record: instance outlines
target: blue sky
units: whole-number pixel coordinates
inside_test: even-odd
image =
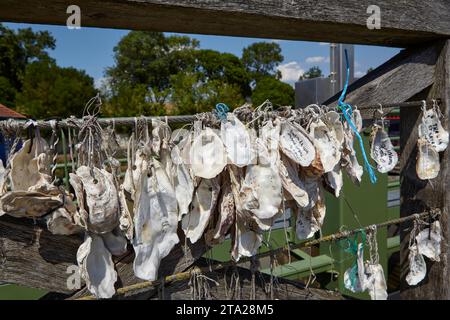
[[[99,83],[104,76],[105,68],[114,64],[113,53],[113,48],[123,36],[127,34],[126,30],[91,28],[83,27],[77,30],[70,30],[64,26],[37,25],[8,23],[4,24],[13,29],[29,27],[36,31],[41,30],[48,30],[56,39],[56,49],[50,52],[60,66],[67,67],[71,66],[79,69],[83,69]],[[198,35],[190,35],[200,41],[201,48],[212,49],[223,52],[230,52],[240,57],[244,47],[254,42],[261,41],[277,41],[280,45],[285,59],[279,68],[283,75],[282,80],[293,85],[301,73],[307,70],[312,66],[318,65],[327,76],[329,72],[329,45],[325,43],[248,38]],[[370,67],[376,67],[400,51],[400,49],[357,45],[355,49],[355,76],[359,77],[365,74]]]

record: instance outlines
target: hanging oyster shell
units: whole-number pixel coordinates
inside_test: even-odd
[[[352,119],[354,124],[358,132],[361,132],[363,127],[363,120],[361,114],[359,110],[355,108],[354,110],[353,108]]]
[[[325,178],[326,181],[328,185],[332,190],[334,195],[338,198],[340,195],[341,190],[343,186],[343,176],[340,163],[338,163],[331,172],[326,173]]]
[[[112,255],[116,256],[120,256],[126,253],[127,251],[127,240],[122,234],[120,230],[115,229],[111,232],[99,235],[102,237],[105,246]]]
[[[320,119],[318,119],[310,124],[310,134],[313,139],[315,147],[320,157],[320,160],[323,167],[325,173],[331,172],[334,168],[339,162],[341,157],[341,143],[337,140],[336,133]]]
[[[320,189],[319,194],[317,200],[314,201],[314,205],[310,208],[299,208],[297,215],[296,226],[296,234],[298,239],[301,240],[307,239],[312,237],[316,232],[320,230],[323,224],[326,212],[326,205],[324,199],[324,195],[322,189]]]
[[[421,124],[419,124],[419,137],[427,140],[430,145],[432,145],[437,152],[442,152],[447,148],[449,141],[449,134],[443,127],[439,119],[439,117],[435,108],[427,110],[423,110],[423,112]]]
[[[202,179],[194,194],[193,200],[192,200],[190,212],[183,217],[181,226],[187,238],[193,243],[197,242],[202,236],[206,228],[211,215],[217,203],[218,197],[219,197],[220,187],[218,179]]]
[[[259,141],[266,146],[268,163],[271,165],[276,165],[279,159],[279,146],[281,127],[281,122],[276,118],[275,122],[269,121],[261,128]]]
[[[172,249],[179,241],[177,233],[178,218],[177,203],[175,195],[175,191],[169,180],[165,171],[157,160],[153,159],[153,166],[151,172],[151,176],[143,175],[141,181],[141,192],[134,219],[135,233],[133,240],[133,245],[135,252],[135,258],[133,266],[135,275],[139,278],[146,280],[155,280],[158,275],[158,271],[161,260],[169,254]]]
[[[89,292],[99,298],[105,299],[110,298],[114,295],[115,291],[114,285],[117,280],[117,276],[111,254],[105,246],[103,240],[100,236],[93,234],[87,234],[84,242],[79,248],[77,252],[77,261],[80,268],[81,277],[85,280]]]
[[[378,125],[374,125],[372,130],[371,151],[371,156],[373,160],[377,163],[377,170],[381,173],[386,173],[394,169],[398,162],[398,157],[397,153],[394,148],[388,135],[384,129]]]
[[[347,130],[344,134],[344,142],[343,146],[341,166],[346,172],[348,176],[352,181],[355,184],[359,186],[361,182],[363,173],[363,168],[358,162],[355,151],[353,147],[353,133]]]
[[[280,176],[275,168],[269,165],[248,165],[241,192],[248,193],[252,193],[257,202],[257,206],[252,200],[252,204],[244,203],[244,207],[247,207],[258,219],[269,219],[278,213],[282,199],[282,185]]]
[[[418,140],[418,153],[416,166],[416,170],[418,177],[422,180],[430,180],[435,178],[439,175],[440,167],[439,154],[432,145],[427,142],[423,137]]]
[[[10,173],[11,189],[13,191],[28,191],[32,187],[51,183],[50,167],[51,163],[51,159],[49,153],[49,148],[47,142],[42,138],[36,137],[31,140],[26,140],[20,150],[14,154],[11,160],[11,169]]]
[[[234,225],[235,221],[235,205],[234,196],[231,188],[231,184],[228,172],[222,176],[221,193],[218,207],[219,211],[218,218],[215,225],[215,228],[210,230],[205,237],[210,245],[214,245],[222,243],[225,239],[225,237],[229,232],[230,228]]]
[[[305,167],[309,166],[316,157],[316,151],[313,143],[307,132],[303,128],[288,121],[281,122],[280,147],[284,154],[297,163],[302,166]]]
[[[436,221],[431,224],[431,227],[426,228],[421,231],[416,237],[416,241],[418,250],[418,253],[427,257],[433,261],[440,262],[441,247],[442,233],[441,227],[439,221]]]
[[[121,185],[119,191],[119,199],[120,211],[119,226],[120,230],[124,233],[127,239],[132,240],[133,238],[133,233],[134,229],[132,211],[133,213],[133,204],[129,203],[126,198],[124,187],[125,186]]]
[[[195,176],[207,179],[211,179],[217,176],[224,168],[226,164],[226,154],[224,146],[219,136],[210,128],[206,128],[196,137],[195,137],[190,150],[190,158],[191,168]]]
[[[235,114],[231,113],[227,113],[227,121],[221,122],[221,128],[220,132],[222,141],[225,146],[229,161],[233,164],[239,167],[244,167],[251,163],[252,157],[252,150],[251,139],[248,131],[244,124],[237,118]]]
[[[192,201],[194,190],[194,182],[190,173],[190,171],[187,165],[183,163],[180,151],[174,151],[179,148],[176,145],[172,150],[172,157],[175,157],[176,161],[173,161],[175,174],[173,178],[173,183],[174,183],[176,199],[177,199],[179,213],[178,220],[181,221],[182,217],[189,212],[189,206]]]
[[[112,231],[119,223],[120,211],[118,195],[112,174],[103,169],[93,168],[92,170],[86,166],[81,166],[76,170],[76,174],[70,173],[70,183],[73,187],[77,198],[81,214],[86,220],[86,227],[89,231],[101,234]],[[93,171],[93,177],[91,174]]]
[[[26,191],[9,191],[0,198],[0,215],[7,214],[14,217],[19,218],[25,217],[32,218],[40,217],[46,214],[50,213],[59,208],[64,204],[62,195],[50,195],[38,192]]]
[[[425,278],[427,269],[425,261],[422,254],[419,253],[416,245],[409,246],[409,257],[408,255],[409,263],[409,272],[406,277],[406,281],[410,286],[414,286],[421,282]]]
[[[287,192],[296,202],[300,207],[306,207],[309,203],[309,197],[304,184],[301,180],[298,173],[299,171],[298,165],[288,158],[288,157],[281,153],[280,158],[278,162],[278,169],[283,187]]]
[[[262,242],[262,234],[249,230],[237,219],[235,224],[235,228],[231,253],[231,255],[234,261],[238,262],[241,257],[249,257],[253,256],[257,253],[260,246]]]
[[[73,203],[71,196],[67,196],[65,200],[64,207],[59,208],[50,214],[45,217],[48,230],[53,234],[60,235],[69,235],[81,233],[84,229],[76,223],[75,218],[77,214],[77,209],[75,203]]]
[[[388,296],[387,291],[387,287],[386,283],[383,269],[380,264],[373,264],[366,261],[365,268],[365,276],[366,278],[364,282],[364,289],[367,290],[372,300],[387,300]]]
[[[341,121],[341,117],[337,112],[333,111],[328,111],[330,112],[325,113],[323,120],[329,129],[330,132],[333,138],[337,143],[340,147],[344,141],[344,129]]]

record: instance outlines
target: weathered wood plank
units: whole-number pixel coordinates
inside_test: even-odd
[[[435,65],[439,54],[438,45],[434,45],[412,49],[406,49],[365,76],[359,79],[349,86],[348,93],[345,101],[353,105],[368,106],[375,106],[379,103],[397,103],[404,102],[433,84],[434,80]],[[324,105],[337,105],[340,93],[325,101]],[[369,118],[373,117],[374,110],[367,110],[361,112],[364,118]]]
[[[4,216],[0,217],[0,281],[44,289],[54,292],[69,294],[74,294],[76,290],[70,290],[67,286],[67,279],[70,274],[66,273],[68,267],[76,263],[76,253],[79,246],[82,242],[82,236],[56,236],[47,231],[45,227],[38,225],[27,219],[19,219]],[[189,244],[185,247],[183,239],[172,251],[169,256],[162,260],[160,268],[160,277],[185,270],[208,249],[201,240],[194,245]],[[135,254],[131,253],[116,260],[116,269],[118,273],[118,279],[117,286],[124,286],[142,281],[134,277],[132,264]],[[85,290],[81,289],[77,294],[79,296],[85,294]]]
[[[444,240],[441,246],[442,254],[440,263],[427,261],[428,274],[424,281],[414,288],[408,286],[405,279],[409,269],[408,260],[409,224],[401,225],[401,264],[402,268],[401,297],[405,299],[450,299],[450,278],[449,261],[450,257],[449,244],[449,224],[448,220],[450,209],[450,191],[448,187],[450,179],[449,165],[450,155],[449,149],[441,155],[441,170],[439,176],[431,181],[423,181],[418,178],[416,172],[416,165],[418,130],[421,114],[420,109],[415,110],[401,110],[401,155],[400,159],[401,169],[401,216],[405,216],[431,208],[440,208],[442,213],[440,221],[442,226]],[[444,127],[449,128],[450,104],[450,39],[439,43],[436,47],[439,57],[436,64],[434,84],[430,89],[426,90],[416,97],[420,99],[441,99],[440,109],[446,117]]]
[[[381,9],[381,30],[371,30],[367,28],[366,23],[368,17],[367,8],[374,3],[370,0],[342,0],[338,1],[328,0],[234,0],[222,1],[200,0],[110,0],[106,1],[94,0],[80,0],[75,3],[80,6],[82,14],[82,26],[146,30],[253,37],[366,44],[405,47],[450,36],[450,2],[446,0],[435,0],[429,1],[415,0],[403,1],[379,0],[375,2]],[[1,0],[0,5],[0,21],[7,21],[65,25],[67,18],[66,9],[74,1],[64,0]]]

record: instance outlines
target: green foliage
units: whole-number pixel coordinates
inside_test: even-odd
[[[281,73],[277,70],[277,66],[284,60],[279,44],[274,42],[257,42],[243,49],[242,61],[247,71],[249,72],[251,79],[256,81],[262,77],[271,76],[281,79]]]
[[[16,94],[16,88],[10,83],[9,79],[3,76],[0,76],[0,102],[8,107],[13,108],[14,106],[14,102]]]
[[[312,67],[302,75],[300,76],[299,80],[303,80],[316,78],[321,77],[323,76],[322,71],[318,66],[314,66]]]
[[[6,78],[11,86],[17,91],[21,89],[23,74],[27,65],[33,61],[48,60],[50,59],[46,50],[55,48],[55,39],[46,31],[33,32],[31,28],[21,29],[17,31],[14,31],[0,24],[0,76]],[[3,97],[0,96],[0,103]]]
[[[22,91],[17,94],[16,103],[16,108],[18,111],[36,118],[61,117],[67,117],[71,115],[82,116],[84,106],[89,99],[96,95],[94,87],[93,79],[84,72],[73,68],[62,68],[57,66],[55,62],[51,61],[37,61],[27,65],[23,78]]]
[[[271,101],[274,105],[283,106],[290,106],[294,105],[295,97],[295,92],[292,86],[272,77],[265,77],[257,81],[255,89],[253,90],[252,99],[253,105],[257,106],[263,103],[267,99]]]

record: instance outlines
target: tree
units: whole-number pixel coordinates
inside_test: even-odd
[[[21,29],[14,31],[0,24],[0,82],[3,87],[0,92],[0,102],[4,102],[11,105],[16,93],[21,90],[23,76],[27,65],[32,62],[52,59],[48,56],[47,49],[55,49],[55,39],[46,31],[33,32],[31,28]]]
[[[54,61],[49,60],[45,61],[36,61],[27,65],[23,76],[22,91],[17,94],[16,103],[16,107],[18,111],[36,118],[60,117],[77,116],[82,116],[83,111],[83,107],[89,99],[96,95],[93,79],[83,71],[72,68],[64,68],[58,67]]]
[[[285,59],[281,53],[281,49],[278,43],[270,42],[257,42],[243,49],[242,61],[252,80],[256,81],[261,78],[268,76],[272,76],[278,79],[281,78],[281,73],[277,69],[278,65]]]
[[[375,68],[371,67],[367,70],[366,74],[367,74],[373,71],[374,69]]]
[[[321,77],[323,76],[322,71],[318,66],[314,66],[312,67],[302,75],[300,76],[299,80],[303,80],[316,78]]]
[[[252,102],[254,106],[260,105],[267,99],[275,105],[283,106],[294,105],[295,97],[295,92],[292,86],[277,79],[273,77],[267,76],[257,81],[256,86],[253,91],[252,96]]]

